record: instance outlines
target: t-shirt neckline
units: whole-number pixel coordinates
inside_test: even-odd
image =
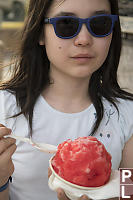
[[[45,105],[48,110],[54,113],[56,113],[63,116],[76,116],[74,117],[78,116],[83,115],[87,112],[88,112],[94,107],[92,103],[85,109],[82,111],[74,113],[66,113],[58,110],[51,106],[41,94],[40,96],[40,101],[43,102],[41,103]]]

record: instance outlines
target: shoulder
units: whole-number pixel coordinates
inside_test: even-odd
[[[133,112],[133,101],[131,100],[118,99],[119,102],[117,104],[119,112],[119,117],[121,124],[122,122],[124,126],[125,125],[126,130],[131,133],[129,135],[131,136],[133,133],[133,116],[132,118]]]
[[[13,115],[17,113],[18,110],[16,102],[16,99],[15,95],[10,92],[6,90],[0,90],[0,118],[4,116],[8,117]]]
[[[126,116],[128,118],[130,118],[132,116],[133,110],[133,100],[124,99],[118,98],[116,98],[116,100],[114,102],[117,107],[119,114],[119,115]],[[116,110],[114,105],[105,99],[103,97],[103,100],[104,110],[108,109],[112,107],[113,110]]]
[[[118,113],[117,111],[114,112],[119,114],[117,114],[118,118],[118,121],[116,120],[117,118],[112,118],[118,123],[115,123],[116,125],[120,127],[120,135],[121,133],[124,139],[124,143],[125,143],[130,139],[133,134],[133,116],[132,118],[133,112],[133,102],[132,100],[128,100],[119,98],[117,98],[115,103],[118,109]],[[113,107],[115,106],[112,106],[114,110],[117,110]],[[110,104],[106,102],[105,104],[109,104],[108,105]]]
[[[133,100],[122,99],[118,98],[117,100],[119,101],[116,103],[120,112],[123,113],[121,112],[125,112],[129,111],[129,114],[133,112]]]
[[[16,100],[15,95],[10,92],[6,90],[0,90],[0,101],[2,105],[6,106],[10,106],[14,104],[16,104]]]

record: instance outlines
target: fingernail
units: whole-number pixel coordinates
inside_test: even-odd
[[[63,193],[62,189],[58,189],[57,192],[58,192],[58,196],[61,197],[62,197]]]
[[[9,127],[8,129],[8,133],[11,134],[12,131]]]
[[[88,200],[88,197],[83,195],[82,198],[82,200]]]

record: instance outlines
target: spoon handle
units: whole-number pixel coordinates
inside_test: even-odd
[[[34,147],[41,151],[45,152],[46,153],[52,153],[50,154],[56,153],[57,149],[57,146],[49,144],[41,143],[37,143],[33,142],[30,138],[26,138],[19,136],[17,136],[13,134],[7,136],[10,137],[20,141],[25,142],[30,144]]]

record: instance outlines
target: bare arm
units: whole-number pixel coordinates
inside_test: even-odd
[[[122,160],[120,166],[120,168],[133,168],[133,135],[128,141],[125,146],[123,150]]]
[[[9,186],[7,189],[0,193],[0,200],[9,200]]]
[[[15,140],[12,138],[8,138],[3,137],[6,136],[11,133],[11,130],[10,130],[4,126],[5,125],[0,124],[0,187],[4,186],[8,181],[9,177],[11,176],[14,171],[14,166],[11,158],[16,149],[16,147]],[[9,200],[9,187],[6,188],[6,189],[1,192],[0,193],[0,200]]]

